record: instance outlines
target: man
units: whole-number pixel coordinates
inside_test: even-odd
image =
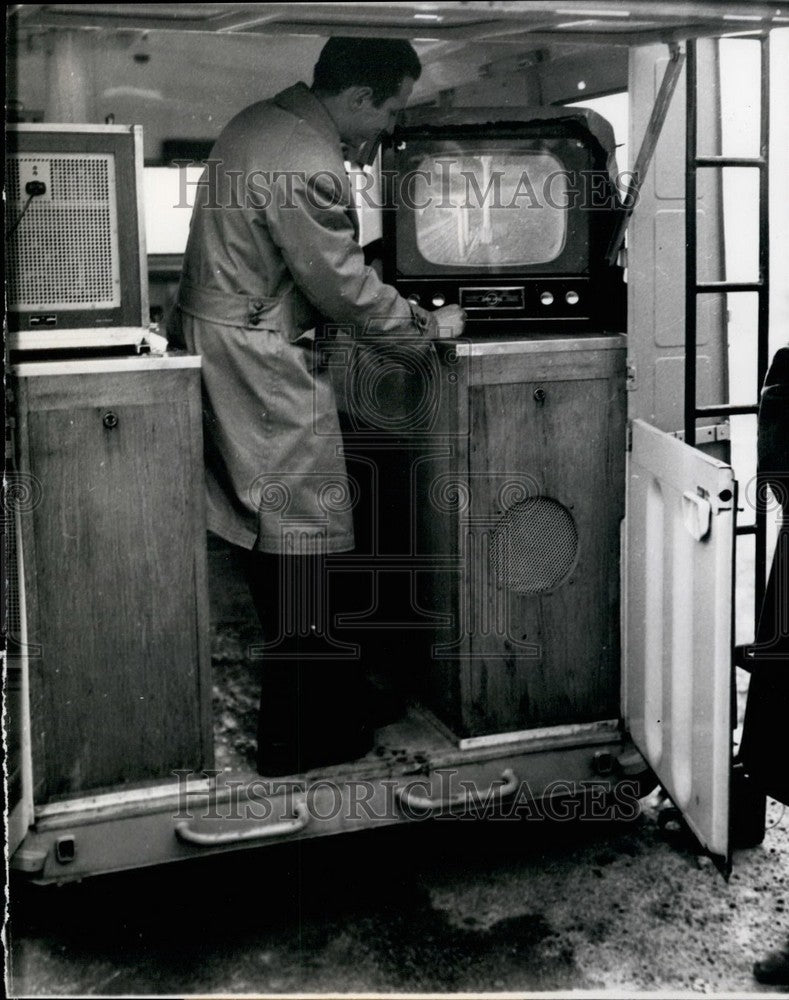
[[[353,486],[347,479],[333,389],[316,347],[315,332],[323,323],[338,324],[353,336],[397,339],[460,335],[464,314],[454,305],[430,314],[406,301],[364,264],[344,161],[392,127],[422,70],[413,46],[402,40],[331,38],[320,53],[311,89],[300,83],[239,113],[225,128],[214,147],[196,199],[171,340],[202,356],[208,528],[245,552],[246,572],[271,653],[265,659],[258,738],[258,768],[262,774],[292,773],[364,753],[371,743],[360,671],[330,634],[333,595],[327,587],[324,556],[353,549]]]
[[[786,721],[789,714],[789,345],[777,350],[768,371],[760,399],[757,442],[758,462],[758,487],[760,502],[767,502],[766,487],[770,487],[780,510],[781,522],[754,645],[751,649],[751,672],[740,752],[740,758],[753,783],[766,794],[789,806],[789,763],[786,752]],[[784,947],[755,963],[754,974],[757,981],[769,985],[789,985],[789,937]]]

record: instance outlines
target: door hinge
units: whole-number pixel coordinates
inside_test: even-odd
[[[726,441],[730,440],[730,426],[728,420],[721,423],[696,427],[696,445],[707,444],[722,441]],[[681,441],[685,440],[685,430],[679,430],[671,432],[671,436]]]
[[[633,362],[628,362],[626,366],[626,376],[625,387],[627,391],[634,391],[637,387],[637,365]]]

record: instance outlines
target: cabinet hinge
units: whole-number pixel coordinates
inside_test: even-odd
[[[634,391],[637,387],[637,369],[636,364],[632,362],[628,362],[626,368],[626,379],[625,386],[627,391]]]

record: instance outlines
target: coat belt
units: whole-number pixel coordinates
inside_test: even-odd
[[[283,333],[290,340],[298,338],[300,333],[295,327],[292,320],[291,290],[278,297],[250,296],[195,286],[182,281],[179,288],[178,305],[182,311],[195,317],[217,324],[237,327],[265,329]]]

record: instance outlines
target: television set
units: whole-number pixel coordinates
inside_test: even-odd
[[[605,262],[607,249],[622,207],[617,187],[613,131],[602,117],[587,109],[458,109],[426,109],[405,119],[396,129],[383,157],[385,275],[404,296],[428,308],[457,303],[468,313],[467,331],[501,334],[571,329],[618,332],[625,328],[625,294],[622,268]]]

